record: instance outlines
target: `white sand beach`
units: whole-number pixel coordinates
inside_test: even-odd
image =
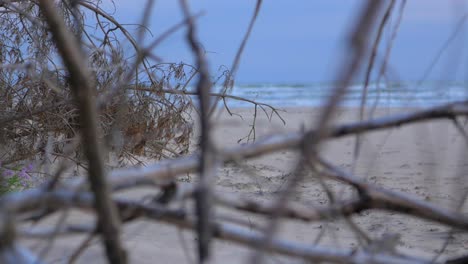
[[[468,162],[463,151],[465,142],[451,121],[441,120],[435,122],[414,124],[363,135],[361,153],[354,169],[354,173],[372,183],[395,191],[404,192],[447,208],[455,208],[467,186],[466,176]],[[284,151],[221,168],[216,174],[215,189],[224,195],[244,196],[264,202],[273,201],[295,167],[297,154],[292,151]],[[195,242],[191,231],[181,231],[174,227],[149,221],[139,220],[123,226],[123,240],[130,253],[131,263],[194,263]],[[399,214],[380,211],[367,211],[351,219],[374,239],[386,234],[398,233],[402,234],[399,250],[430,258],[436,254],[444,242],[449,229],[436,223],[420,220]],[[311,223],[288,220],[281,223],[280,238],[305,244],[332,245],[338,248],[351,248],[359,244],[347,223],[341,220],[317,223]],[[275,134],[310,128],[320,113],[320,109],[306,108],[291,108],[281,113],[286,125],[274,116],[270,122],[259,109],[255,130],[257,139]],[[237,141],[248,134],[253,115],[253,109],[233,109],[241,118],[224,113],[214,122],[217,147],[222,148],[238,145]],[[326,158],[343,169],[351,172],[355,137],[344,137],[325,144],[323,151]],[[312,173],[297,187],[291,200],[307,207],[325,205],[329,202],[325,193]],[[217,241],[214,246],[214,263],[243,263],[250,256],[251,250],[226,241]],[[79,234],[58,239],[44,258],[52,263],[64,263],[85,237]],[[101,244],[96,239],[90,248],[77,259],[76,263],[99,263],[104,260]],[[456,233],[445,252],[449,254],[462,254],[468,250],[468,235]],[[227,218],[235,214],[253,225],[265,224],[264,217],[221,209],[216,211],[217,216]],[[335,123],[348,123],[358,119],[358,109],[340,109]],[[346,199],[349,188],[332,181],[326,181],[327,186],[336,191],[338,197]],[[305,263],[301,260],[270,255],[267,259],[268,263]],[[411,111],[403,108],[377,109],[376,117]],[[121,194],[128,197],[137,198],[155,192],[148,189],[137,189]],[[85,224],[90,220],[81,213],[72,213],[68,216],[70,222]],[[37,252],[47,244],[43,241],[23,240],[26,245]],[[55,216],[36,227],[54,226],[59,216]],[[196,175],[182,175],[180,181],[196,181]],[[194,147],[198,137],[194,135]]]

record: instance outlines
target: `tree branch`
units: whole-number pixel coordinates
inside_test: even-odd
[[[126,254],[120,241],[119,220],[117,216],[115,207],[111,200],[108,185],[105,179],[105,172],[99,139],[97,111],[94,95],[94,88],[85,62],[77,40],[67,29],[52,0],[40,0],[39,4],[48,24],[62,59],[69,72],[71,85],[80,113],[81,128],[83,136],[83,143],[85,151],[89,164],[89,175],[88,179],[95,197],[95,206],[98,217],[99,227],[102,229],[103,239],[109,263],[126,263]]]

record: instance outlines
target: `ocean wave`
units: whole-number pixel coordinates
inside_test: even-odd
[[[442,86],[440,83],[429,84],[405,83],[398,82],[384,85],[375,83],[370,83],[367,88],[367,102],[371,103],[378,99],[380,104],[391,107],[412,106],[430,106],[443,103],[462,100],[468,98],[468,85],[461,83],[449,83]],[[232,94],[233,95],[273,105],[278,107],[301,106],[318,106],[323,104],[332,94],[334,87],[330,84],[300,84],[296,83],[288,84],[279,84],[263,83],[261,84],[241,84],[234,87]],[[362,94],[364,87],[362,84],[354,84],[349,86],[343,100],[342,105],[349,106],[359,106],[361,103]],[[249,105],[248,103],[231,99],[227,101],[231,107],[245,107]]]

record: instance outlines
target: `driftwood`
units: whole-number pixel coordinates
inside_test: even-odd
[[[337,87],[322,112],[314,128],[306,131],[275,135],[231,148],[216,145],[213,140],[211,118],[216,109],[217,100],[229,98],[249,102],[264,109],[268,108],[283,121],[275,107],[255,101],[226,94],[232,89],[242,53],[263,2],[258,0],[251,22],[231,68],[231,72],[227,74],[222,93],[211,93],[210,73],[197,33],[196,15],[191,14],[187,1],[181,0],[180,5],[185,17],[183,22],[173,27],[146,48],[140,46],[125,28],[97,6],[79,0],[73,8],[84,7],[113,22],[124,34],[138,52],[138,56],[123,79],[104,94],[95,95],[92,73],[85,61],[83,42],[79,39],[80,31],[71,33],[69,26],[59,12],[55,1],[40,0],[38,5],[62,60],[68,74],[73,99],[39,107],[32,111],[0,118],[0,127],[18,119],[24,119],[74,102],[79,113],[81,140],[87,162],[85,174],[70,180],[60,180],[62,169],[42,186],[18,192],[3,194],[0,199],[0,263],[40,263],[42,256],[25,248],[17,240],[22,237],[52,241],[58,237],[84,233],[89,236],[72,255],[70,262],[75,261],[95,236],[102,237],[108,263],[127,263],[130,251],[124,248],[120,235],[126,224],[140,218],[191,230],[196,234],[198,263],[208,263],[212,255],[212,239],[221,239],[255,249],[250,262],[261,263],[266,253],[273,253],[314,262],[353,263],[437,263],[442,261],[399,253],[395,246],[400,236],[386,236],[378,240],[367,239],[366,245],[356,248],[342,249],[303,244],[278,238],[276,234],[280,221],[286,219],[305,222],[325,222],[331,219],[345,219],[356,233],[360,232],[349,218],[365,211],[380,210],[407,215],[441,224],[457,230],[468,231],[468,217],[456,210],[449,210],[401,192],[386,189],[367,182],[357,175],[342,169],[320,156],[321,146],[324,142],[347,136],[358,137],[370,132],[441,119],[452,120],[467,141],[467,135],[457,118],[468,116],[468,100],[451,103],[409,113],[376,118],[364,119],[362,104],[360,122],[332,125],[333,116],[351,81],[365,64],[369,47],[373,47],[367,73],[372,69],[380,39],[380,34],[390,13],[395,11],[395,0],[388,5],[378,1],[368,1],[364,6],[349,39],[351,55],[337,75]],[[182,90],[166,87],[132,86],[132,90],[182,96],[198,96],[201,137],[199,150],[193,154],[163,160],[144,166],[107,169],[104,160],[104,149],[100,137],[98,112],[106,108],[106,102],[119,94],[120,86],[126,86],[139,68],[149,69],[146,59],[152,56],[151,50],[176,29],[187,26],[187,40],[196,61],[195,70]],[[271,203],[263,203],[252,198],[217,193],[213,188],[214,174],[217,169],[241,160],[246,160],[283,150],[293,150],[300,153],[296,168],[283,191]],[[313,171],[319,179],[337,181],[353,188],[353,199],[337,200],[326,206],[307,206],[290,201],[290,197],[303,177],[303,171]],[[74,209],[96,215],[97,223],[68,224],[64,219],[55,228],[25,227],[19,223],[40,222],[48,215]],[[119,198],[113,193],[143,186],[159,190],[158,195],[146,201]],[[260,216],[268,220],[267,226],[257,226],[243,221],[242,217],[223,218],[213,212],[216,207],[228,208],[235,212]],[[9,12],[21,12],[20,1],[0,1],[0,8],[8,8]],[[199,180],[195,183],[179,182],[178,178],[189,173],[197,174]],[[146,26],[153,2],[149,0],[141,24]],[[195,91],[186,91],[185,88],[194,76],[198,77]],[[373,44],[367,42],[377,24],[379,33]],[[194,206],[186,208],[172,205],[192,201]],[[465,258],[454,258],[447,263],[462,263]],[[143,39],[143,28],[138,34],[138,40]],[[379,16],[386,6],[384,17]],[[174,72],[183,71],[183,65]],[[38,19],[24,15],[32,21]],[[399,11],[403,11],[404,0]],[[357,144],[355,153],[359,153]]]

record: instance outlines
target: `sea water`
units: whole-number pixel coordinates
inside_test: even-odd
[[[372,83],[368,85],[366,95],[366,106],[393,107],[428,107],[456,101],[459,101],[468,99],[468,83],[446,83],[438,82],[421,84],[408,82],[404,83],[378,84]],[[235,96],[278,107],[315,107],[322,106],[332,94],[335,88],[332,84],[274,84],[264,83],[262,84],[236,84],[229,94]],[[342,106],[356,107],[361,105],[364,87],[362,84],[354,84],[347,87],[347,91],[341,103]],[[234,99],[226,99],[228,106],[233,108],[253,106],[251,103]],[[215,87],[214,90],[220,91],[223,87]]]

